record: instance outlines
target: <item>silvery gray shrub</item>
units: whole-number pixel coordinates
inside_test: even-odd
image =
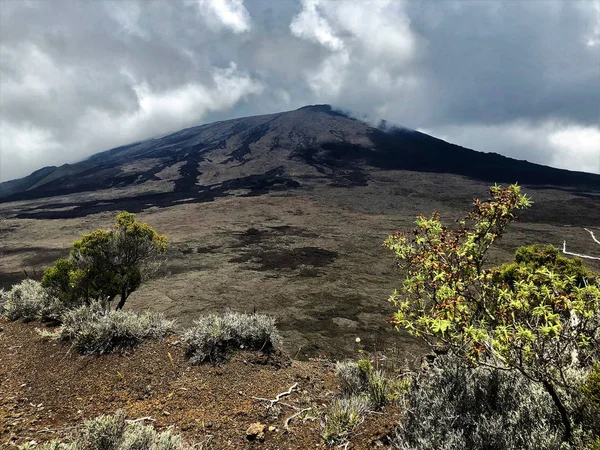
[[[404,413],[397,427],[394,447],[401,450],[561,450],[586,448],[582,442],[583,434],[581,428],[576,429],[575,440],[572,447],[563,442],[562,422],[547,391],[538,383],[533,382],[513,371],[492,370],[484,367],[468,368],[454,355],[439,356],[426,373],[415,380],[412,388],[405,393],[401,400]]]
[[[62,326],[57,332],[56,338],[71,342],[80,353],[87,354],[100,354],[133,347],[145,340],[160,339],[174,331],[175,325],[173,321],[165,319],[161,314],[151,313],[138,313],[130,311],[115,310],[105,310],[100,303],[95,302],[66,312],[61,317]]]
[[[159,433],[152,425],[145,425],[139,422],[127,423],[124,412],[120,410],[113,415],[102,415],[84,422],[75,432],[74,441],[69,444],[56,440],[37,446],[30,444],[24,444],[18,447],[19,450],[76,450],[185,450],[189,448],[184,443],[182,438],[168,429]]]
[[[234,312],[228,312],[222,315],[212,314],[203,317],[195,321],[193,326],[184,334],[183,339],[187,345],[186,354],[192,364],[198,364],[206,362],[219,363],[226,361],[231,352],[236,349],[255,350],[270,353],[274,351],[281,339],[277,331],[275,318],[260,314],[246,314]]]
[[[334,400],[332,404],[328,410],[324,420],[324,428],[322,436],[326,444],[331,445],[342,445],[347,442],[352,430],[363,421],[366,414],[370,410],[371,401],[367,395],[355,395]]]
[[[36,281],[27,279],[17,284],[8,291],[4,291],[0,292],[0,315],[11,321],[18,320],[28,321],[41,320],[58,320],[64,311],[64,307],[60,301],[54,297],[48,294],[46,290]]]

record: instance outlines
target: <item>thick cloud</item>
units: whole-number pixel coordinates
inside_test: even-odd
[[[600,2],[574,0],[534,2],[497,1],[475,2],[429,2],[390,0],[282,0],[275,2],[264,0],[115,0],[111,1],[59,0],[51,1],[0,1],[0,181],[23,176],[42,166],[76,161],[101,150],[213,120],[291,109],[311,103],[330,103],[373,119],[380,117],[479,150],[492,151],[553,166],[600,173]]]

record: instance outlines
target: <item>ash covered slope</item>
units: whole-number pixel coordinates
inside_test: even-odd
[[[118,188],[122,199],[146,198],[146,206],[182,201],[203,201],[226,195],[258,195],[268,191],[298,188],[306,183],[323,182],[333,186],[368,185],[370,169],[403,170],[461,175],[487,182],[517,182],[530,185],[546,185],[600,190],[600,176],[551,168],[490,153],[483,153],[463,148],[412,130],[401,129],[383,130],[336,112],[328,105],[305,106],[295,111],[223,121],[186,129],[166,136],[124,146],[97,154],[82,162],[54,168],[45,168],[25,178],[0,184],[0,201],[23,200]]]

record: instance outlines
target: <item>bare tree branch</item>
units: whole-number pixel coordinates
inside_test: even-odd
[[[566,249],[566,241],[567,240],[563,241],[563,245],[562,250],[563,254],[574,256],[587,259],[596,260],[600,260],[600,257],[590,256],[591,255],[580,254],[572,252],[568,252]],[[594,242],[600,245],[600,241],[597,239],[592,231],[586,228],[583,229],[588,232],[591,236]]]
[[[588,232],[591,236],[594,241],[595,242],[600,245],[600,241],[597,239],[596,238],[593,232],[590,230],[586,228],[583,229]]]

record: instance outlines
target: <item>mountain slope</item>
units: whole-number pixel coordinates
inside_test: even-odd
[[[316,105],[282,113],[229,120],[186,129],[166,136],[127,145],[99,153],[80,163],[42,169],[25,178],[0,184],[0,197],[4,201],[40,198],[73,193],[130,187],[137,195],[150,195],[154,202],[161,193],[174,200],[184,197],[213,198],[234,191],[245,190],[248,196],[271,190],[285,190],[302,186],[309,180],[317,179],[335,186],[367,185],[369,169],[413,171],[461,175],[488,182],[517,182],[524,184],[600,189],[600,176],[551,168],[494,154],[473,151],[412,130],[402,129],[382,130],[336,112],[328,105]]]

